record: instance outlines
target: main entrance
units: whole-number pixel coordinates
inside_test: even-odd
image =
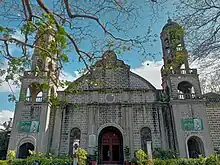
[[[121,164],[123,161],[123,145],[121,132],[116,128],[114,127],[105,127],[101,132],[99,136],[99,163],[104,164]]]

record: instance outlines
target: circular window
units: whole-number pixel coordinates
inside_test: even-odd
[[[115,96],[112,94],[106,94],[105,99],[107,102],[114,102],[115,100]]]

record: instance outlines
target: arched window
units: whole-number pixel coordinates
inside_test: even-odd
[[[71,156],[73,153],[73,144],[75,140],[80,140],[81,134],[81,133],[80,129],[75,127],[76,128],[71,129],[70,133],[69,144],[69,155]]]
[[[26,101],[29,102],[42,102],[43,93],[40,87],[40,84],[36,83],[33,83],[29,85],[26,92]]]
[[[141,149],[147,153],[147,145],[148,141],[152,141],[152,137],[150,128],[146,127],[142,128],[140,132],[141,134]]]
[[[169,41],[167,37],[164,41],[165,47],[167,50],[169,47]]]
[[[177,51],[182,51],[183,49],[182,45],[180,44],[178,44],[176,48]]]
[[[27,102],[31,102],[31,97],[30,88],[28,86],[26,93],[26,100]]]
[[[51,60],[48,64],[48,67],[49,71],[53,71],[54,67],[53,69],[53,64]]]
[[[181,69],[186,69],[185,64],[182,64],[180,68]]]
[[[43,92],[41,91],[37,94],[36,98],[36,102],[42,102]]]

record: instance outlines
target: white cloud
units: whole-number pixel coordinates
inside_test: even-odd
[[[2,124],[7,121],[9,121],[9,119],[14,117],[14,111],[6,110],[1,110],[0,113],[0,124]]]
[[[190,67],[193,68],[198,69],[198,72],[200,80],[202,87],[203,92],[210,92],[210,89],[205,89],[207,88],[203,86],[209,86],[213,80],[216,81],[214,80],[218,81],[219,79],[220,69],[220,59],[215,57],[216,56],[209,56],[209,57],[202,59],[198,59],[190,63]],[[144,78],[148,81],[154,86],[158,89],[162,89],[161,84],[162,83],[160,70],[163,64],[163,63],[162,59],[161,61],[145,61],[140,67],[132,69],[130,70]]]
[[[4,81],[0,83],[0,92],[13,92],[11,91],[15,92],[18,92],[18,89],[16,85],[13,85],[11,81],[7,82],[5,80],[6,74],[4,74],[0,79],[2,81]],[[6,70],[8,66],[6,59],[2,65],[1,63],[0,69],[2,69]]]
[[[10,92],[11,94],[11,92],[15,93],[18,92],[19,88],[15,85],[13,85],[11,81],[7,82],[5,81],[1,83],[0,86],[0,92]],[[0,78],[3,79],[4,79],[4,77]]]
[[[143,63],[142,63],[141,67],[137,68],[131,69],[131,71],[139,75],[144,78],[148,81],[155,87],[158,89],[159,89],[163,88],[161,87],[161,83],[162,83],[160,70],[163,64],[162,60],[160,61],[146,61]]]
[[[73,82],[75,80],[80,77],[80,76],[79,72],[75,71],[74,70],[74,75],[70,73],[63,71],[60,73],[59,79],[62,80],[64,80]],[[67,87],[61,88],[63,87],[58,87],[58,91],[62,91]]]
[[[201,88],[203,93],[212,92],[219,92],[220,88],[220,84],[219,80],[220,76],[220,59],[216,56],[212,55],[208,55],[207,57],[199,59],[197,59],[191,63],[191,68],[195,68],[198,69],[198,73],[199,75]]]
[[[9,50],[10,54],[12,54],[14,56],[20,56],[22,55],[22,51],[21,47],[14,43],[10,43],[12,44],[9,44]],[[11,36],[14,38],[21,41],[25,41],[25,35],[23,34],[21,34],[19,30],[15,30],[17,31]],[[27,50],[33,50],[31,49],[27,48],[29,49]]]
[[[63,71],[63,73],[62,71],[59,77],[60,80],[64,80],[73,81],[80,77],[79,73],[76,71],[74,71],[75,76],[73,76],[73,74]]]
[[[190,64],[191,68],[197,68],[201,78],[206,78],[212,75],[212,76],[215,75],[216,71],[220,70],[219,67],[220,69],[220,59],[217,57],[215,57],[211,55],[210,55],[205,58],[199,59],[197,59]]]
[[[143,62],[141,66],[140,67],[131,69],[131,71],[146,79],[148,81],[155,87],[158,89],[162,89],[161,84],[162,83],[160,70],[163,64],[162,60],[160,61],[152,61],[148,60],[148,61]],[[80,72],[75,71],[73,74],[63,71],[60,75],[60,80],[65,80],[72,81],[72,82],[81,76],[79,73]],[[58,91],[61,91],[65,89],[60,87],[59,86]]]
[[[158,89],[162,89],[161,84],[162,83],[160,70],[163,64],[162,60],[160,61],[147,61],[143,62],[141,66],[137,68],[131,69],[131,71],[139,75],[144,78],[148,81],[154,86]],[[81,76],[79,73],[80,72],[75,71],[74,74],[73,74],[66,72],[63,71],[60,75],[60,80],[65,80],[72,81],[72,82]],[[58,91],[61,91],[65,89],[60,87],[59,89],[58,87]],[[75,77],[74,75],[75,73]]]
[[[13,36],[13,38],[15,38],[22,41],[25,41],[25,35],[20,33],[20,31],[18,29]]]

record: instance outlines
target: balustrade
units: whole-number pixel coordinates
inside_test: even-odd
[[[186,94],[182,93],[179,93],[178,95],[178,99],[183,100],[188,99],[192,99],[196,98],[195,93],[184,93]]]
[[[45,71],[37,72],[29,71],[25,71],[24,74],[25,77],[37,77],[35,76],[40,77],[47,77],[49,74],[49,72]]]
[[[43,97],[41,95],[40,97],[35,97],[37,98],[33,101],[36,102],[43,102]],[[33,102],[32,99],[31,95],[30,97],[29,95],[27,98],[26,96],[26,101],[29,102]]]
[[[185,69],[176,69],[178,70],[171,69],[166,72],[165,71],[163,67],[161,70],[161,71],[163,75],[166,74],[197,74],[197,69],[187,69],[189,70]]]

